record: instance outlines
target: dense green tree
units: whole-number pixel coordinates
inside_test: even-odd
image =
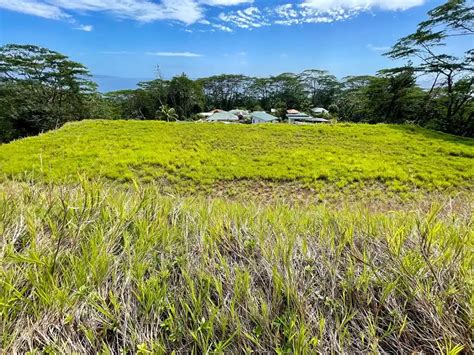
[[[340,84],[335,76],[324,70],[319,70],[313,69],[311,70],[306,70],[299,74],[299,77],[313,107],[321,107],[328,108],[334,101],[340,89]]]
[[[0,113],[0,124],[7,128],[0,133],[0,140],[4,141],[18,137],[35,134],[57,127],[66,122],[90,117],[91,95],[95,94],[96,85],[89,78],[89,72],[83,65],[73,61],[61,54],[38,46],[10,44],[0,47],[0,104],[1,108]]]
[[[168,93],[168,103],[176,112],[179,118],[183,120],[191,118],[192,115],[201,111],[202,109],[204,99],[202,94],[202,90],[199,83],[189,79],[184,73],[180,76],[175,77],[169,82]]]
[[[416,81],[413,70],[408,70],[395,74],[389,74],[371,78],[369,83],[365,90],[367,110],[367,120],[374,123],[376,122],[401,123],[408,121],[416,121],[424,94],[423,90],[416,86]]]
[[[220,75],[198,80],[198,83],[202,86],[205,97],[205,105],[207,110],[218,108],[226,110],[230,110],[239,107],[243,107],[250,106],[256,103],[248,101],[250,87],[253,83],[254,79],[243,75]]]
[[[474,93],[474,52],[472,48],[466,51],[463,57],[458,57],[445,52],[447,46],[453,38],[458,37],[468,38],[474,36],[474,8],[470,2],[465,0],[450,0],[428,12],[428,19],[420,23],[415,32],[399,40],[386,55],[395,59],[404,59],[408,61],[405,67],[392,69],[392,72],[404,71],[408,67],[412,68],[415,72],[433,78],[433,81],[428,98],[425,102],[425,111],[419,112],[423,115],[436,104],[432,100],[441,100],[444,104],[440,108],[438,120],[442,129],[456,133],[460,133],[463,129],[459,126],[459,122],[468,122],[471,118],[467,112],[466,107],[471,105]],[[463,134],[473,134],[467,131]]]

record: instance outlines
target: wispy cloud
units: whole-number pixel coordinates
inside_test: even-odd
[[[305,0],[302,6],[310,7],[322,11],[326,11],[326,12],[343,9],[358,10],[364,10],[376,8],[379,8],[383,10],[404,10],[421,5],[427,0]]]
[[[211,24],[212,27],[219,30],[226,32],[233,32],[233,31],[230,27],[220,24]]]
[[[204,18],[205,6],[231,6],[239,4],[252,2],[252,0],[161,0],[161,2],[150,0],[37,0],[0,0],[0,8],[46,18],[58,20],[72,18],[74,13],[90,13],[95,12],[106,13],[121,19],[130,19],[141,22],[150,22],[162,20],[176,20],[186,24],[192,24]]]
[[[327,23],[346,20],[363,12],[378,9],[388,11],[400,11],[421,5],[429,0],[304,0],[300,3],[294,3],[290,2],[271,6],[261,6],[258,1],[248,0],[101,0],[0,0],[0,8],[55,20],[62,20],[70,22],[73,27],[85,31],[92,31],[92,25],[79,25],[75,18],[75,14],[104,13],[119,19],[128,19],[144,23],[165,20],[178,21],[186,25],[196,24],[209,26],[211,31],[217,30],[227,32],[232,32],[236,29],[245,29],[250,30],[272,25],[297,25],[309,23]],[[252,4],[242,9],[222,10],[217,18],[206,18],[206,10],[210,7],[224,7],[241,5]]]
[[[82,31],[89,32],[93,31],[93,26],[91,25],[80,25],[74,28],[74,29]]]
[[[154,56],[171,57],[202,57],[203,55],[195,53],[189,52],[148,52],[145,54]]]
[[[372,44],[368,44],[367,47],[369,49],[372,51],[377,52],[385,52],[391,49],[390,48],[389,46],[376,46]]]
[[[115,55],[132,54],[134,54],[134,52],[126,51],[101,51],[100,54]]]
[[[421,5],[428,0],[393,0],[389,1],[385,0],[304,0],[301,4],[285,3],[275,6],[261,8],[254,6],[244,9],[220,13],[217,21],[231,29],[235,28],[246,29],[250,30],[266,26],[275,25],[282,25],[287,26],[294,25],[324,23],[330,23],[349,19],[363,12],[379,9],[389,11],[402,10]]]
[[[40,17],[57,20],[70,18],[71,16],[63,11],[60,7],[45,2],[33,0],[0,0],[0,8],[6,9],[12,11],[19,12]]]

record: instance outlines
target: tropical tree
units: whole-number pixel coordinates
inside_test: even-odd
[[[450,0],[428,12],[428,19],[419,24],[416,32],[400,39],[386,55],[394,59],[404,59],[408,61],[404,67],[392,69],[391,72],[397,72],[404,71],[408,67],[412,68],[415,73],[422,75],[427,75],[432,78],[432,84],[429,93],[428,99],[425,103],[425,108],[434,104],[430,101],[440,99],[444,102],[441,120],[442,129],[450,131],[458,131],[459,127],[455,124],[462,115],[461,121],[469,120],[473,117],[464,117],[466,106],[470,106],[474,93],[473,89],[474,81],[474,49],[467,50],[462,57],[455,56],[444,51],[452,39],[461,37],[465,40],[474,35],[474,8],[471,3],[465,0]]]
[[[178,119],[178,114],[177,114],[175,109],[170,107],[166,105],[162,105],[156,114],[156,118],[160,120],[168,121],[177,121]]]
[[[90,75],[86,67],[79,63],[72,61],[66,56],[54,51],[36,46],[11,44],[0,47],[0,107],[0,120],[2,126],[7,126],[8,130],[0,134],[0,140],[5,140],[27,135],[36,134],[59,126],[66,122],[80,119],[89,118],[91,98],[96,92],[96,85],[89,79]]]
[[[335,76],[324,70],[310,69],[312,70],[306,70],[299,74],[299,77],[311,102],[312,107],[313,106],[328,108],[334,101],[340,89],[340,84]]]

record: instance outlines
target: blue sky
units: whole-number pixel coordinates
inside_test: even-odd
[[[165,79],[184,72],[193,78],[225,73],[235,73],[258,76],[274,75],[284,72],[298,72],[311,68],[328,70],[340,78],[347,75],[369,74],[397,64],[380,55],[399,38],[414,31],[418,23],[425,18],[428,10],[443,2],[435,0],[302,0],[298,2],[277,0],[150,0],[0,0],[0,43],[26,43],[39,45],[61,52],[86,65],[96,77],[102,91],[133,87],[137,81],[153,78],[158,64]],[[455,50],[461,51],[466,44],[460,44]]]

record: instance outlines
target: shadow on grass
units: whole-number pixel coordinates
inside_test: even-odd
[[[425,138],[443,140],[443,141],[452,143],[466,145],[466,146],[474,148],[474,138],[463,137],[445,133],[424,128],[414,125],[392,125],[393,128],[401,131],[406,134],[415,134],[424,136]]]

